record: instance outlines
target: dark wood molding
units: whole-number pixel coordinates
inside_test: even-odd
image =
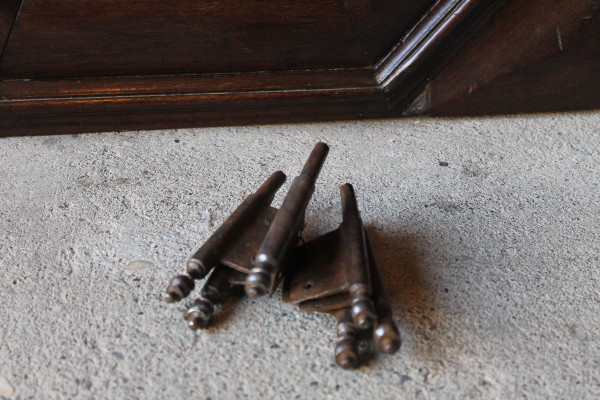
[[[304,54],[285,54],[281,60],[271,60],[271,49],[266,49],[264,62],[273,69],[253,71],[247,59],[241,71],[227,73],[233,53],[224,56],[223,72],[145,74],[126,76],[77,76],[83,71],[93,71],[88,62],[99,55],[84,48],[82,59],[62,64],[54,62],[48,67],[32,64],[29,69],[35,76],[13,77],[29,56],[41,61],[38,55],[30,52],[24,60],[0,58],[0,116],[0,136],[15,135],[176,128],[223,125],[315,121],[354,118],[392,117],[410,114],[459,115],[600,108],[600,11],[596,0],[568,0],[551,4],[544,0],[422,0],[410,4],[431,5],[387,52],[370,62],[372,53],[352,67],[359,58],[344,60],[339,68],[317,68],[330,62],[330,43]],[[388,40],[379,32],[360,29],[361,24],[390,20],[382,17],[387,7],[397,10],[404,2],[384,0],[347,0],[342,8],[332,0],[323,3],[329,15],[361,32],[359,41],[354,32],[337,32],[342,48],[356,38],[359,47]],[[21,40],[36,8],[32,8],[23,21],[19,12],[8,43]],[[307,54],[319,54],[310,68],[274,68],[281,62],[294,64]],[[117,65],[112,72],[134,67],[140,61],[130,54],[121,64],[118,55],[112,54]],[[40,0],[26,0],[23,5],[34,4],[38,11],[48,6]],[[218,55],[198,67],[199,71],[216,60]],[[235,52],[244,46],[233,44],[226,51]],[[157,65],[170,66],[168,59],[158,59]],[[279,4],[297,5],[289,0],[277,0]],[[295,17],[302,16],[302,9],[294,7]],[[60,51],[72,51],[71,47],[60,44]],[[60,77],[62,67],[73,74]],[[230,6],[242,0],[222,0]],[[190,60],[178,60],[179,68]],[[98,0],[104,5],[116,0]],[[121,43],[108,44],[119,50]],[[104,23],[114,23],[104,15]],[[320,40],[319,33],[309,39]],[[160,0],[153,5],[170,3]],[[64,4],[53,0],[49,4]]]
[[[299,121],[394,116],[400,99],[407,99],[416,84],[427,78],[420,69],[435,51],[477,6],[483,7],[492,3],[488,0],[439,0],[381,61],[367,67],[295,71],[280,71],[123,77],[102,77],[67,79],[17,79],[0,81],[0,135],[167,128],[246,123]]]
[[[19,10],[22,0],[2,0],[2,2],[0,5],[0,56],[2,55],[6,43],[8,39],[12,28]]]
[[[396,87],[422,63],[437,47],[480,2],[480,0],[451,0],[437,2],[391,51],[374,66],[375,79],[382,87],[386,87],[388,91]]]
[[[386,101],[390,110],[394,110],[389,116],[407,115],[407,109],[423,89],[426,83],[442,69],[449,60],[457,53],[476,31],[486,24],[494,13],[502,7],[506,0],[454,0],[450,1],[438,1],[393,49],[374,68],[375,78],[386,94]]]

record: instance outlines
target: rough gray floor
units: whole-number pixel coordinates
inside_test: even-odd
[[[261,398],[305,399],[352,398],[395,399],[533,398],[594,399],[600,398],[600,113],[450,120],[426,119],[229,128],[0,139],[0,397],[20,399],[90,398],[251,399]],[[171,276],[183,270],[183,263],[248,193],[277,168],[294,177],[317,140],[327,141],[332,148],[307,214],[307,238],[334,228],[340,222],[339,186],[348,181],[355,185],[364,220],[372,232],[404,341],[398,355],[377,357],[355,373],[339,369],[333,364],[334,320],[327,315],[301,314],[276,298],[230,302],[211,330],[194,334],[184,325],[184,305],[165,305],[160,297]],[[289,181],[274,202],[278,207]]]

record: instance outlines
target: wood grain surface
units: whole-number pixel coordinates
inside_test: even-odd
[[[10,34],[17,14],[22,0],[3,0],[0,4],[0,58],[3,53],[4,48]]]
[[[313,1],[275,0],[250,2],[243,0],[125,0],[24,0],[22,10],[0,63],[0,76],[7,78],[75,77],[239,72],[359,67],[373,64],[382,57],[423,14],[434,0],[323,0]]]
[[[473,38],[442,72],[438,74],[428,87],[426,95],[429,99],[429,113],[433,115],[471,115],[587,109],[600,107],[600,4],[593,0],[569,0],[560,2],[511,0],[493,18],[488,28]]]
[[[600,33],[597,0],[568,0],[554,3],[541,0],[442,0],[434,1],[330,0],[308,3],[279,0],[249,4],[236,0],[194,2],[129,0],[125,3],[112,0],[83,1],[23,0],[19,10],[17,2],[10,0],[14,6],[0,8],[4,22],[11,9],[14,23],[0,22],[0,28],[11,33],[0,61],[0,135],[13,135],[151,129],[256,123],[316,121],[350,118],[395,117],[408,114],[459,115],[600,108]]]

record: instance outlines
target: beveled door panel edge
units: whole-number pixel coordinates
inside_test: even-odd
[[[381,85],[390,89],[397,85],[406,75],[411,73],[419,63],[423,62],[426,57],[431,54],[443,39],[462,21],[475,6],[485,0],[450,0],[446,1],[438,1],[408,33],[374,68],[376,80]]]

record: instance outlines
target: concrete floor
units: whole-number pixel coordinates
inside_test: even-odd
[[[0,398],[27,399],[87,398],[104,399],[192,398],[197,399],[271,398],[298,399],[466,399],[595,399],[600,398],[600,112],[472,119],[413,119],[376,121],[0,139],[0,343]],[[276,298],[231,300],[217,317],[215,329],[193,333],[183,322],[184,305],[167,305],[160,300],[169,279],[184,268],[184,262],[250,191],[278,168],[294,177],[317,140],[329,142],[331,149],[307,215],[307,239],[336,227],[340,220],[339,186],[346,182],[354,183],[364,221],[372,233],[404,342],[397,356],[377,356],[358,371],[344,371],[334,365],[335,321],[327,315],[303,314]],[[289,180],[274,201],[277,207],[289,185]]]

